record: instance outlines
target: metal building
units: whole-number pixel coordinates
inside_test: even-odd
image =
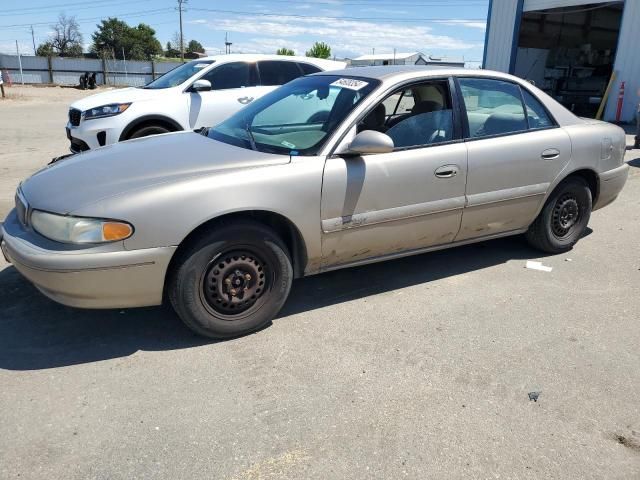
[[[640,48],[640,0],[490,0],[483,64],[483,68],[508,72],[530,80],[580,116],[595,116],[601,102],[605,98],[604,120],[633,121],[640,97],[640,55],[636,49]],[[624,100],[618,116],[618,101],[620,88],[624,81]],[[613,74],[611,87],[606,99],[605,94]]]
[[[395,65],[425,65],[447,67],[464,67],[465,63],[464,60],[442,57],[436,57],[432,55],[426,55],[420,52],[399,52],[397,53],[388,53],[365,55],[355,58],[350,61],[351,66]]]

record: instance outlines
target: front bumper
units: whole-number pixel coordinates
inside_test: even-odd
[[[67,137],[70,142],[70,151],[74,153],[79,153],[86,150],[93,149],[118,142],[123,129],[119,127],[122,120],[116,117],[108,117],[101,119],[94,119],[86,121],[83,119],[79,125],[75,126],[68,122],[66,126],[66,133]]]
[[[609,204],[615,200],[623,188],[628,178],[629,165],[625,163],[619,167],[603,172],[599,174],[599,192],[597,201],[593,206],[593,210],[596,210]]]
[[[125,308],[158,305],[162,303],[164,282],[168,266],[176,247],[161,247],[129,251],[120,249],[116,250],[114,245],[74,249],[66,244],[56,249],[55,242],[43,241],[38,234],[20,225],[13,210],[0,228],[0,246],[5,257],[16,269],[43,293],[54,301],[70,306],[84,308]]]

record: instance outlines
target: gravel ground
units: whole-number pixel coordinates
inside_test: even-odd
[[[238,340],[212,344],[192,335],[167,308],[118,311],[84,311],[63,307],[44,298],[8,264],[0,262],[0,479],[201,479],[402,478],[623,479],[640,478],[640,346],[638,285],[640,277],[640,150],[630,150],[631,177],[617,202],[593,214],[588,235],[569,254],[541,257],[516,237],[297,280],[287,306],[270,328]],[[10,210],[16,183],[55,156],[66,153],[67,143],[63,130],[68,102],[88,93],[69,89],[13,88],[8,91],[17,98],[0,103],[0,217]],[[554,269],[549,273],[524,269],[525,260],[538,260]]]

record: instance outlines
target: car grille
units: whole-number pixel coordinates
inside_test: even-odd
[[[15,206],[18,219],[22,225],[27,225],[27,220],[28,206],[25,200],[18,190],[15,196]]]
[[[81,111],[77,109],[70,109],[69,112],[69,120],[72,126],[79,126],[81,119]]]

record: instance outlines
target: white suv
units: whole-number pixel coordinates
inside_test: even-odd
[[[345,63],[306,57],[247,54],[231,54],[208,57],[188,62],[172,70],[144,87],[117,89],[87,97],[72,104],[70,108],[66,132],[71,143],[70,150],[75,153],[129,139],[174,131],[194,129],[216,125],[247,104],[280,86],[300,76],[321,71],[345,68]]]

